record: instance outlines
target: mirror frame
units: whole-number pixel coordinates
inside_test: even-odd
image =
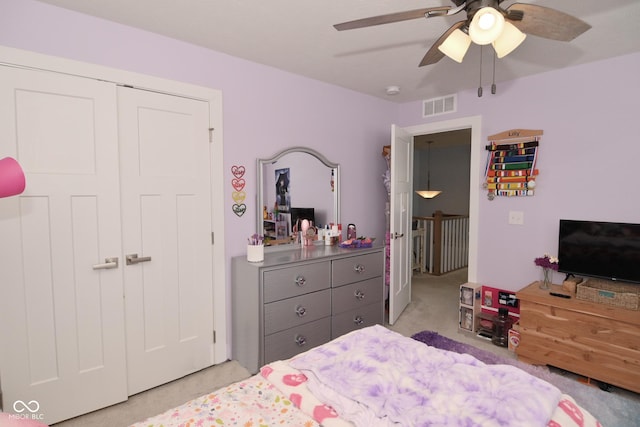
[[[257,159],[257,179],[256,210],[256,226],[257,234],[264,235],[263,211],[264,201],[264,166],[270,164],[274,163],[288,154],[295,153],[305,153],[314,157],[329,168],[334,170],[334,195],[333,206],[336,224],[340,223],[340,164],[329,161],[324,155],[313,149],[301,146],[296,146],[282,150],[270,158],[262,159]],[[265,246],[265,250],[279,248],[286,249],[290,249],[293,244],[279,244],[281,245]]]

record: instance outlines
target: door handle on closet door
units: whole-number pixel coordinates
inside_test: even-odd
[[[112,257],[108,258],[105,258],[105,263],[99,264],[95,264],[91,267],[95,270],[102,269],[108,269],[117,268],[118,266],[118,257]]]
[[[126,255],[126,265],[130,265],[139,263],[144,262],[151,261],[151,257],[138,257],[138,254],[128,254],[130,255]]]

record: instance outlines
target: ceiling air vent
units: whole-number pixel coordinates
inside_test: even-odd
[[[456,111],[457,107],[457,97],[456,93],[451,95],[447,95],[443,97],[429,99],[423,101],[423,117],[429,117],[448,113],[452,113]]]

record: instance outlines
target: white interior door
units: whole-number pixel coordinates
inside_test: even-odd
[[[411,270],[412,259],[411,255],[412,231],[411,224],[412,200],[413,158],[413,136],[402,129],[392,124],[391,141],[391,188],[390,231],[391,236],[390,243],[390,279],[389,302],[389,323],[393,325],[404,309],[411,300]]]
[[[123,245],[125,258],[136,254],[138,262],[123,266],[125,281],[128,385],[130,395],[183,376],[213,364],[213,297],[211,219],[211,172],[209,146],[209,106],[207,102],[141,90],[119,87],[118,102],[120,134],[123,223]]]
[[[26,174],[26,190],[22,195],[0,200],[0,339],[2,351],[0,355],[0,375],[3,409],[8,412],[27,409],[16,402],[38,402],[29,404],[29,415],[43,416],[43,422],[52,423],[126,400],[126,378],[122,268],[94,269],[93,265],[105,263],[105,258],[121,256],[120,213],[115,85],[66,75],[0,66],[0,157],[13,156],[20,162]]]

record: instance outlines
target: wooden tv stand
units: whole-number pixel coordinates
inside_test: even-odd
[[[576,299],[574,294],[568,299],[550,295],[548,290],[539,290],[539,282],[535,282],[515,293],[520,302],[520,342],[516,350],[519,359],[525,362],[538,365],[549,365],[609,384],[640,393],[640,311],[632,310]],[[565,293],[560,286],[552,285],[551,292]]]

